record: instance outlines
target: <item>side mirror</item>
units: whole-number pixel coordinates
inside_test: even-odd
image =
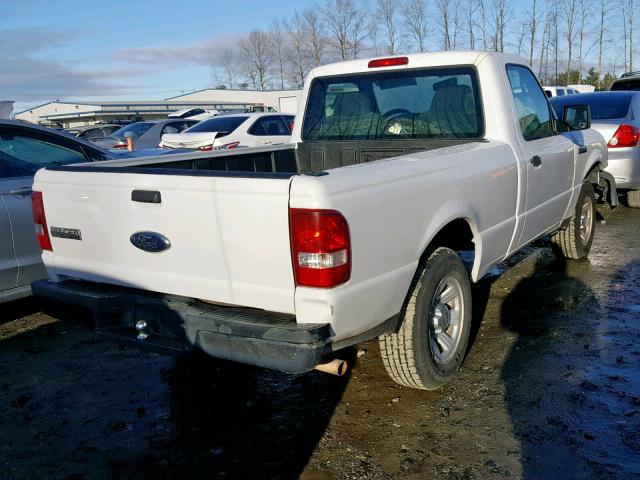
[[[583,130],[591,127],[591,115],[590,106],[586,105],[568,105],[564,106],[563,121],[571,130]]]

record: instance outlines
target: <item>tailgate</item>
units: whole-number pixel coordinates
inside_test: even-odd
[[[48,228],[78,229],[82,239],[51,237],[53,252],[44,252],[43,257],[51,278],[61,276],[134,287],[147,290],[294,314],[294,286],[289,239],[288,207],[290,178],[219,177],[144,173],[94,172],[87,169],[81,172],[40,170],[36,177],[33,190],[42,191]],[[163,236],[171,243],[167,249],[154,253],[145,242],[145,233],[133,240],[132,235],[138,232],[152,232]],[[139,202],[132,199],[133,190],[160,193],[160,203],[149,203],[152,194],[142,194]],[[134,241],[144,248],[134,247]]]

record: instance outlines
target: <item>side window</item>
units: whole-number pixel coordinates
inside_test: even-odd
[[[247,133],[260,136],[283,136],[290,135],[289,127],[285,123],[281,116],[269,116],[267,117],[263,117],[257,120]]]
[[[565,94],[565,90],[561,88],[558,88],[557,91],[557,96],[564,96]]]
[[[12,177],[29,176],[34,175],[37,170],[47,166],[72,163],[87,162],[86,158],[79,147],[65,142],[57,143],[46,135],[25,133],[9,130],[1,130],[0,135],[0,160],[1,164],[0,175],[5,178]]]
[[[166,134],[173,134],[180,133],[185,130],[196,123],[190,122],[181,121],[179,122],[175,122],[169,123],[163,127],[161,135]]]
[[[525,140],[529,141],[550,136],[554,134],[553,122],[548,101],[546,96],[534,76],[529,69],[520,66],[510,65],[507,68],[507,72],[510,83],[522,134]]]
[[[266,136],[267,134],[263,123],[264,123],[265,118],[263,117],[264,118],[260,118],[248,129],[248,133],[252,135],[261,136]]]

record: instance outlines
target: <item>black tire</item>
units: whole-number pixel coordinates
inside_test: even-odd
[[[594,190],[590,182],[584,181],[579,196],[568,226],[564,229],[557,231],[551,238],[554,244],[557,245],[563,256],[568,259],[579,260],[586,258],[590,250],[594,238],[596,218],[596,206]],[[586,215],[585,209],[591,213]]]
[[[640,190],[630,190],[626,192],[626,197],[627,205],[631,208],[640,208]]]
[[[448,381],[459,369],[466,353],[471,327],[472,302],[469,276],[459,256],[452,249],[441,247],[432,252],[424,265],[412,287],[399,330],[395,333],[382,335],[379,339],[382,361],[390,377],[399,384],[417,389],[432,390],[436,389]],[[445,352],[440,342],[444,339],[443,335],[452,339],[451,348]],[[458,295],[455,300],[445,301],[451,294],[449,288],[455,290]]]

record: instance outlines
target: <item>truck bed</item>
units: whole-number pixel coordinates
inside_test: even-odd
[[[297,145],[288,145],[223,151],[206,154],[199,152],[121,160],[79,165],[50,167],[49,170],[70,171],[105,171],[113,173],[113,168],[117,167],[129,173],[150,173],[148,169],[153,169],[153,174],[207,176],[242,176],[289,177],[294,174],[307,174],[357,164],[370,162],[417,152],[421,152],[479,141],[466,139],[451,140],[437,139],[381,141],[374,140],[351,142],[304,142]]]

